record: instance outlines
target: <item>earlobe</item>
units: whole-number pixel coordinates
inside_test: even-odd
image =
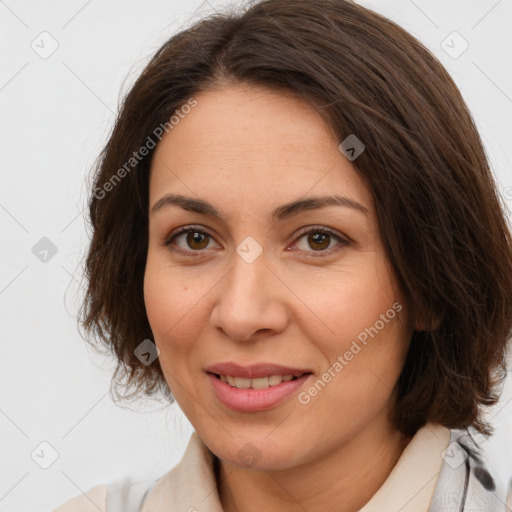
[[[427,324],[426,320],[422,317],[418,317],[414,325],[414,331],[416,332],[420,332],[427,331]]]
[[[416,320],[414,324],[414,332],[420,332],[435,331],[440,327],[441,323],[441,318],[437,317],[431,319],[426,317],[428,316],[422,313],[418,313]]]

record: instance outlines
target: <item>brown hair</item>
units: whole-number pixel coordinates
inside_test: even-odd
[[[497,389],[506,372],[505,349],[512,330],[512,239],[479,134],[458,89],[439,61],[417,40],[390,20],[347,0],[265,0],[239,11],[211,15],[171,38],[156,53],[125,98],[110,137],[98,160],[89,206],[92,238],[86,261],[87,292],[81,310],[84,328],[94,333],[118,360],[112,383],[125,388],[124,398],[141,393],[157,397],[159,389],[172,400],[158,360],[145,367],[133,353],[142,340],[153,338],[143,299],[143,282],[148,242],[148,179],[153,149],[127,171],[126,162],[195,94],[229,83],[246,83],[293,92],[318,109],[340,142],[353,133],[367,146],[365,150],[353,163],[373,194],[381,234],[389,258],[415,318],[426,320],[426,330],[414,333],[403,370],[398,381],[393,420],[397,429],[410,436],[430,420],[451,428],[474,427],[486,436],[493,430],[481,417],[481,406],[497,403]],[[112,177],[124,166],[126,172],[113,184]]]

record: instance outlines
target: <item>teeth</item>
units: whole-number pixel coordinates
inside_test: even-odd
[[[270,387],[275,386],[279,384],[283,381],[290,381],[295,377],[292,375],[274,375],[267,377],[258,378],[252,379],[229,376],[224,375],[220,375],[220,379],[224,382],[229,384],[234,387],[242,389],[264,389]]]
[[[268,382],[270,386],[274,386],[279,384],[282,382],[283,378],[283,376],[275,375],[273,376],[268,377]]]

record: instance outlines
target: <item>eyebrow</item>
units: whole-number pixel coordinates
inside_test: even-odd
[[[284,204],[276,208],[271,214],[272,221],[280,221],[295,215],[301,212],[333,206],[339,206],[353,209],[365,215],[369,213],[367,208],[358,202],[348,197],[336,195],[329,196],[320,196],[301,199]],[[164,207],[172,205],[180,207],[185,210],[218,218],[224,222],[227,222],[227,216],[207,201],[178,194],[169,193],[160,198],[153,206],[150,211],[150,216]]]

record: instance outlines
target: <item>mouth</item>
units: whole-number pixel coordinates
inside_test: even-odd
[[[314,373],[308,372],[294,374],[286,373],[282,375],[276,374],[253,378],[240,377],[222,373],[206,372],[214,395],[221,404],[232,411],[250,413],[271,409],[287,401],[304,386],[305,386]]]
[[[240,377],[229,375],[213,373],[214,372],[207,372],[209,373],[219,380],[235,388],[242,389],[253,389],[258,390],[278,386],[283,382],[287,382],[294,381],[305,375],[311,375],[311,372],[307,372],[296,375],[292,374],[282,375],[272,375],[249,379],[251,378]]]

